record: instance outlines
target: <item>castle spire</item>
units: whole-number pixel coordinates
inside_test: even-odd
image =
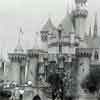
[[[67,0],[67,14],[69,14],[69,0]]]
[[[3,48],[1,46],[0,56],[0,60],[3,60]]]
[[[97,37],[98,32],[98,28],[97,17],[97,13],[95,14],[94,25],[94,30],[93,37]]]
[[[75,2],[75,10],[72,11],[72,15],[73,21],[72,19],[73,23],[74,27],[75,27],[75,31],[80,38],[84,38],[84,36],[86,32],[86,21],[88,14],[88,10],[86,5],[87,1],[88,0],[74,0]]]
[[[73,0],[71,4],[72,10],[73,12],[74,8]]]
[[[89,31],[89,37],[93,36],[92,35],[91,29],[91,25],[90,24]]]
[[[37,31],[34,36],[34,42],[33,49],[39,49],[39,33]]]
[[[87,9],[86,3],[87,5],[87,0],[75,0],[75,4],[77,9]]]
[[[17,45],[14,51],[17,52],[23,52],[24,51],[21,44],[21,35],[23,35],[23,32],[21,27],[20,26],[19,33]]]

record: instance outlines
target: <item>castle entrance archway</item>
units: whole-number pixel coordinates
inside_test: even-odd
[[[35,95],[37,96],[34,96],[32,100],[41,100],[40,96],[39,95]]]

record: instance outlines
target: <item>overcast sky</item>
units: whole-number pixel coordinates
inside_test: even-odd
[[[38,32],[41,28],[48,18],[49,16],[51,17],[54,24],[57,25],[61,20],[64,16],[66,12],[67,6],[67,4],[68,0],[0,0],[0,48],[4,48],[2,49],[8,51],[12,48],[15,48],[16,46],[18,35],[18,31],[19,27],[22,27],[24,32],[23,39],[23,44],[24,48],[32,47],[32,46],[34,43],[34,36],[35,32]],[[98,10],[98,14],[100,11],[100,7],[99,9],[100,4],[100,0],[88,0],[89,11],[91,12],[91,16],[93,17],[94,13],[94,11]],[[71,0],[69,0],[70,8],[71,6]]]

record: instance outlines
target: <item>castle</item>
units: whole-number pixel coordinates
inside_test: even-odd
[[[21,45],[20,40],[19,38],[18,42],[17,46],[12,53],[8,53],[8,55],[10,62],[6,64],[6,62],[5,64],[1,58],[0,60],[1,64],[0,71],[0,76],[1,80],[8,81],[8,83],[15,85],[17,89],[13,87],[14,88],[12,91],[15,92],[14,89],[15,89],[17,91],[20,87],[23,91],[24,89],[23,98],[26,100],[32,100],[32,98],[36,95],[40,96],[41,100],[52,100],[52,96],[51,91],[53,91],[49,88],[50,84],[46,81],[50,76],[51,75],[55,75],[55,73],[61,76],[64,74],[63,81],[64,79],[64,100],[69,96],[70,97],[71,96],[73,100],[77,99],[81,100],[80,97],[85,94],[81,87],[81,84],[86,75],[89,73],[90,69],[94,67],[95,66],[99,66],[100,64],[100,56],[99,58],[100,53],[99,50],[100,38],[98,35],[98,30],[97,15],[95,15],[94,25],[93,30],[93,35],[91,26],[88,33],[86,29],[88,13],[87,6],[87,0],[75,0],[75,7],[71,12],[67,12],[66,16],[65,17],[60,24],[56,27],[53,24],[50,17],[46,23],[40,31],[42,48],[41,49],[37,48],[28,49],[26,53],[24,50]],[[6,88],[10,89],[11,87],[10,86],[6,87]]]

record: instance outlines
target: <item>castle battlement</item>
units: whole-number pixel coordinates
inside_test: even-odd
[[[26,54],[20,53],[9,53],[8,56],[11,61],[19,61],[26,60]]]
[[[85,9],[77,9],[74,11],[72,11],[72,15],[74,18],[77,17],[82,17],[86,18],[88,15],[88,11]]]
[[[79,57],[91,57],[92,55],[92,53],[93,49],[91,48],[77,48],[76,51],[76,56]]]

